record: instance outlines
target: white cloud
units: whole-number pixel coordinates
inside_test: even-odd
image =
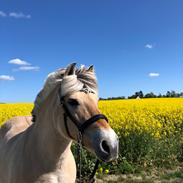
[[[0,16],[2,17],[6,17],[7,16],[6,13],[5,13],[2,11],[0,11]]]
[[[17,69],[19,71],[39,71],[40,67],[36,66],[22,66]]]
[[[11,59],[8,63],[10,64],[19,65],[19,68],[16,68],[11,71],[39,71],[40,67],[36,66],[32,66],[32,64],[26,61],[22,60],[18,58],[14,59]]]
[[[9,15],[10,17],[17,18],[23,18],[30,19],[31,17],[31,15],[27,14],[29,15],[27,15],[21,12],[17,13],[18,12],[10,12]]]
[[[0,75],[0,80],[12,81],[16,79],[12,76],[6,75]]]
[[[149,73],[149,77],[159,77],[161,75],[158,73],[153,72],[155,73]]]
[[[153,45],[151,44],[147,44],[146,43],[145,48],[152,49],[153,47]]]
[[[22,65],[31,65],[31,64],[18,58],[14,59],[12,59],[8,62],[9,64]]]
[[[29,19],[31,18],[31,15],[29,14],[25,14],[21,12],[10,12],[9,14],[2,11],[0,11],[0,17],[7,17],[8,16],[14,18],[18,18],[16,19],[20,18]]]

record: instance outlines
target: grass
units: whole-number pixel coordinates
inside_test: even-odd
[[[97,178],[96,183],[182,183],[183,181],[183,163],[182,163],[178,166],[176,166],[171,169],[167,169],[163,168],[147,170],[140,171],[139,173],[129,174],[111,175],[99,175]]]
[[[169,180],[173,178],[179,178],[183,180],[183,172],[182,171],[178,171],[176,172],[168,173],[163,176],[164,179]]]

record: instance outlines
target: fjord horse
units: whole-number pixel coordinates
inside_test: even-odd
[[[76,168],[75,161],[70,148],[73,140],[78,141],[78,134],[82,135],[82,143],[85,148],[103,161],[110,161],[116,159],[118,155],[118,138],[116,134],[111,128],[107,122],[107,118],[101,114],[98,108],[98,93],[96,77],[92,66],[88,68],[83,67],[79,68],[76,68],[75,64],[71,64],[65,69],[60,69],[48,75],[47,79],[42,90],[38,94],[34,103],[34,108],[32,114],[33,118],[29,116],[15,117],[6,122],[0,129],[0,183],[74,183],[76,179]]]

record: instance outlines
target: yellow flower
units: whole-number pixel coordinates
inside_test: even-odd
[[[99,169],[99,173],[102,174],[103,170],[103,168],[101,166]]]
[[[108,168],[107,170],[106,168],[105,173],[108,174],[109,172]]]

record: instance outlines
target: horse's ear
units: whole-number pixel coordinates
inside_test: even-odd
[[[87,69],[87,71],[92,72],[94,72],[94,66],[92,65],[88,67],[90,68]]]
[[[66,70],[64,76],[70,75],[74,75],[75,73],[75,69],[76,63],[73,63],[69,65]]]

